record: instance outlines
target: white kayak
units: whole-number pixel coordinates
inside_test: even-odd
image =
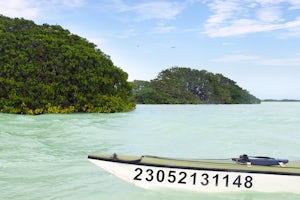
[[[122,179],[139,187],[147,189],[176,189],[200,192],[247,192],[251,191],[260,192],[281,192],[296,193],[300,194],[300,162],[289,162],[285,159],[277,159],[266,157],[249,157],[245,155],[233,159],[221,160],[195,160],[167,158],[152,156],[122,156],[114,154],[112,155],[89,155],[87,159],[101,168]]]

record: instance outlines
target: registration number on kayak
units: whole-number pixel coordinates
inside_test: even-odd
[[[217,173],[212,174],[195,172],[193,173],[187,173],[186,171],[164,170],[154,170],[150,168],[146,169],[139,168],[135,168],[135,175],[133,179],[136,181],[142,181],[153,182],[151,181],[179,184],[187,184],[207,186],[217,186],[228,187],[232,185],[239,188],[242,187],[247,188],[251,188],[253,185],[253,177],[248,175],[249,176],[235,175],[223,174],[221,175]]]

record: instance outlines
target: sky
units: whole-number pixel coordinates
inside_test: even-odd
[[[214,73],[220,73],[233,80],[241,87],[261,99],[300,99],[300,0],[162,0],[27,0],[0,0],[0,14],[13,18],[17,17],[32,20],[37,24],[60,25],[64,28],[96,44],[98,48],[110,56],[114,64],[129,74],[129,81],[138,80],[150,80],[156,78],[159,72],[175,66],[203,70]]]

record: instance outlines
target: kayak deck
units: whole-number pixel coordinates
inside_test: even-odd
[[[212,159],[206,160],[193,160],[183,159],[169,158],[153,156],[127,156],[112,154],[114,155],[105,155],[93,154],[88,156],[89,159],[102,160],[111,162],[115,162],[127,164],[131,164],[151,166],[156,166],[173,168],[190,169],[208,169],[214,171],[232,171],[236,172],[259,173],[272,174],[287,175],[291,175],[300,176],[300,161],[293,161],[288,163],[285,167],[277,166],[263,166],[253,165],[250,167],[246,165],[236,163],[229,159],[223,160]]]

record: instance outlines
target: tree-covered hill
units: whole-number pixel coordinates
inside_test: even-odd
[[[214,74],[201,69],[201,71],[193,69],[187,68],[174,67],[160,72],[156,79],[149,81],[151,82],[135,80],[134,96],[136,102],[146,104],[202,104],[200,103],[209,104],[253,104],[260,103],[260,100],[252,95],[247,91],[241,88],[233,81],[220,74]]]
[[[47,25],[49,24],[37,25],[31,21],[17,18],[13,19],[0,15],[0,112],[11,113],[22,113],[31,114],[54,113],[87,112],[119,112],[131,110],[135,108],[135,104],[129,100],[132,95],[132,84],[127,81],[129,75],[114,65],[110,58],[94,45],[83,38],[71,33],[67,30],[58,25]]]

